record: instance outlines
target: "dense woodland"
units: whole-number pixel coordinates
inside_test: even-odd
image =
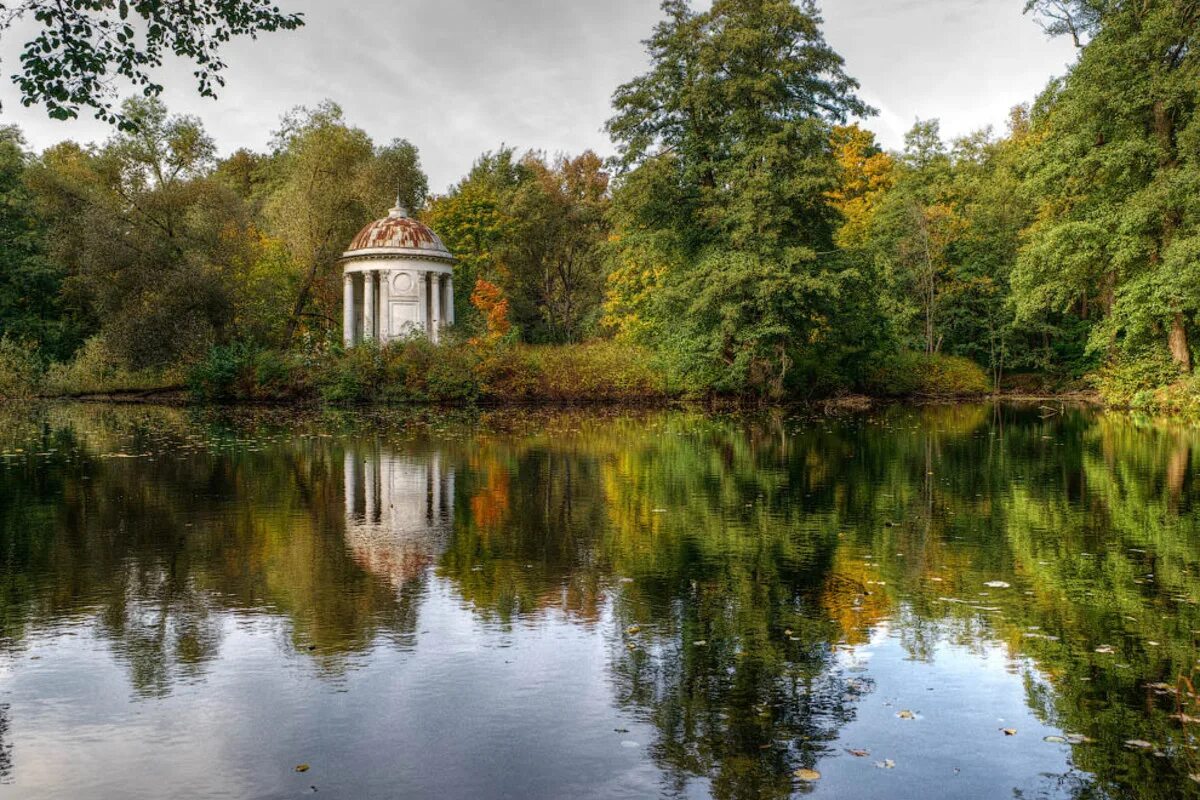
[[[792,399],[845,393],[900,394],[930,390],[1099,388],[1112,402],[1181,407],[1200,402],[1192,355],[1200,307],[1200,62],[1192,45],[1200,28],[1200,3],[1182,0],[1030,0],[1025,8],[1053,35],[1073,37],[1079,58],[1035,99],[1012,110],[1007,128],[947,141],[935,120],[916,121],[899,152],[885,152],[859,121],[874,114],[820,29],[819,10],[811,0],[718,0],[701,12],[682,0],[668,0],[647,44],[652,66],[615,90],[608,128],[617,155],[606,161],[593,152],[554,155],[504,146],[482,155],[448,193],[431,197],[416,146],[403,138],[375,143],[331,102],[284,113],[266,152],[239,151],[223,158],[198,119],[173,114],[151,93],[106,112],[121,124],[102,145],[66,142],[34,154],[14,127],[0,137],[0,390],[56,393],[189,383],[207,396],[278,396],[316,391],[333,400],[533,396],[544,390],[546,369],[611,371],[621,390]],[[445,345],[409,341],[378,352],[341,352],[339,254],[358,229],[392,205],[397,189],[457,254],[458,332]]]

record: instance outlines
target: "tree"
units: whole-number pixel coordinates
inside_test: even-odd
[[[652,318],[644,329],[651,340],[671,351],[676,364],[697,386],[783,395],[797,363],[812,362],[816,348],[834,348],[841,286],[851,274],[833,252],[837,213],[827,198],[836,185],[837,165],[829,144],[831,124],[872,112],[854,93],[858,84],[844,72],[842,59],[824,41],[814,3],[783,0],[716,0],[708,11],[696,12],[681,0],[663,2],[665,17],[647,41],[651,70],[617,89],[608,129],[617,145],[622,173],[618,194],[631,191],[628,200],[619,200],[617,246],[636,250],[617,258],[656,262],[656,299],[641,311]],[[647,260],[647,246],[665,248]]]
[[[1169,355],[1177,374],[1192,371],[1191,343],[1200,299],[1197,260],[1200,250],[1200,207],[1196,200],[1200,177],[1196,143],[1200,138],[1200,121],[1195,113],[1200,95],[1200,59],[1195,55],[1200,8],[1183,0],[1119,3],[1094,0],[1030,3],[1030,8],[1049,20],[1050,31],[1074,36],[1083,46],[1078,61],[1063,80],[1052,83],[1034,108],[1033,129],[1041,144],[1030,153],[1027,172],[1038,203],[1038,218],[1028,232],[1013,275],[1014,299],[1020,320],[1034,320],[1049,314],[1071,315],[1091,328],[1090,349],[1101,357],[1150,360]]]
[[[427,221],[455,256],[454,275],[457,287],[475,287],[481,280],[497,286],[506,282],[507,268],[503,263],[505,243],[512,239],[514,219],[509,212],[507,199],[520,178],[514,148],[502,147],[494,152],[485,152],[474,163],[469,173],[446,194],[433,198],[425,215]],[[483,325],[476,306],[464,297],[465,292],[455,292],[456,323],[470,329]]]
[[[338,257],[362,226],[382,213],[398,196],[414,210],[423,205],[428,182],[420,169],[417,149],[402,139],[378,150],[365,132],[346,123],[340,106],[328,101],[315,108],[297,108],[285,116],[275,137],[273,176],[264,211],[270,231],[283,242],[299,274],[283,339],[290,342],[306,319],[318,330],[327,330],[339,324],[335,311],[341,302],[341,279],[335,267]]]
[[[122,105],[122,114],[134,122],[129,131],[117,134],[97,151],[66,143],[46,151],[29,178],[48,224],[50,253],[69,273],[63,288],[67,296],[90,310],[108,347],[132,367],[163,367],[196,355],[224,334],[231,315],[226,270],[248,221],[237,197],[208,178],[216,148],[196,118],[170,115],[158,100],[132,99]]]
[[[61,291],[66,274],[61,265],[47,255],[45,222],[38,213],[34,195],[27,182],[31,159],[25,150],[25,142],[19,130],[12,126],[0,128],[0,337],[25,342],[39,350],[42,355],[52,359],[67,357],[82,341],[83,321],[77,311],[64,301]]]
[[[185,3],[162,0],[102,0],[63,2],[56,0],[20,0],[0,4],[0,34],[10,31],[18,20],[33,19],[41,28],[25,45],[20,56],[21,71],[12,77],[20,92],[23,106],[44,105],[52,119],[76,118],[82,106],[93,110],[96,117],[128,129],[138,121],[113,106],[116,77],[129,81],[147,97],[157,97],[163,89],[152,74],[162,66],[164,55],[171,54],[194,63],[197,88],[202,96],[213,97],[224,82],[221,46],[234,37],[297,28],[304,24],[300,14],[285,14],[269,0],[195,0]]]
[[[595,328],[600,314],[606,266],[602,248],[608,234],[608,176],[599,157],[589,150],[575,157],[561,156],[549,161],[542,153],[530,152],[518,157],[514,148],[503,147],[479,157],[469,174],[446,195],[433,201],[427,219],[458,259],[454,272],[459,285],[473,286],[481,280],[497,286],[511,304],[512,319],[527,342],[564,342],[580,340]],[[469,326],[478,324],[476,307],[461,317]]]
[[[838,245],[850,249],[862,247],[866,242],[872,222],[880,204],[894,185],[896,178],[896,163],[894,158],[880,149],[872,133],[853,124],[833,127],[831,142],[839,169],[838,185],[829,193],[830,202],[841,214],[842,222],[835,237]]]
[[[594,328],[603,295],[605,268],[601,247],[607,236],[608,176],[599,157],[591,150],[573,158],[562,156],[549,163],[541,154],[529,153],[521,160],[522,178],[507,204],[513,224],[503,251],[514,305],[514,316],[529,341],[554,342],[578,341]]]

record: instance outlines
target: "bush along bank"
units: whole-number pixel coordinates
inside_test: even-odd
[[[0,398],[149,394],[185,388],[188,399],[200,403],[270,402],[320,402],[333,405],[384,404],[508,404],[552,402],[642,403],[675,400],[727,400],[756,403],[761,397],[726,397],[693,388],[672,372],[652,350],[614,339],[563,345],[537,345],[453,338],[437,345],[422,336],[381,345],[366,343],[348,349],[333,341],[285,351],[237,341],[212,347],[193,365],[165,370],[129,370],[113,357],[98,338],[87,343],[71,361],[44,366],[32,350],[0,338]],[[985,372],[968,359],[900,352],[873,368],[861,384],[844,389],[881,399],[983,396],[991,390]]]
[[[215,348],[189,372],[189,390],[196,400],[212,402],[316,399],[331,404],[503,404],[553,402],[658,402],[676,399],[716,399],[707,394],[691,391],[650,350],[621,341],[599,340],[580,344],[535,346],[501,342],[482,343],[475,340],[452,340],[438,345],[419,337],[382,345],[367,343],[347,349],[333,343],[312,353],[286,356],[239,343]],[[901,353],[872,371],[860,390],[875,398],[936,397],[973,397],[988,394],[991,388],[985,372],[967,358]]]
[[[610,340],[571,345],[533,346],[508,343],[484,344],[459,340],[436,344],[421,336],[380,346],[369,342],[347,349],[332,344],[312,353],[287,355],[238,343],[213,348],[205,359],[190,369],[188,384],[193,398],[210,402],[317,399],[330,404],[413,403],[455,404],[541,402],[630,402],[663,401],[681,395],[671,389],[665,371],[657,368],[653,354],[639,347]]]

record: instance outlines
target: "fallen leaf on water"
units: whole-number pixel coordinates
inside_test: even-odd
[[[858,757],[866,757],[870,755],[870,751],[865,749],[848,749],[845,751],[853,756]]]
[[[1068,740],[1064,737],[1056,735],[1048,735],[1042,740],[1048,743],[1063,744],[1067,743]]]
[[[1009,583],[1002,581],[990,581],[983,584],[990,588],[995,588],[1004,589],[1011,588],[1011,585]]]
[[[295,771],[299,773],[307,772],[310,768],[310,765],[307,763],[303,763],[295,766]]]
[[[875,762],[874,767],[884,769],[891,769],[895,768],[895,762],[891,759],[887,759]]]
[[[901,719],[906,719],[908,720],[915,719],[915,714],[910,710],[905,709],[897,713],[896,716]]]
[[[636,635],[640,632],[641,629],[639,625],[633,625],[626,628],[626,633],[631,636]]]
[[[1017,730],[1013,728],[1002,728],[1000,729],[1004,734],[1006,736],[1014,736],[1017,734]]]
[[[799,769],[795,771],[794,775],[802,781],[811,782],[817,781],[821,778],[821,774],[818,771],[809,769]]]

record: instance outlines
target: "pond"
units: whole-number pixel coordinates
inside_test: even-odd
[[[334,413],[53,405],[0,408],[0,798],[556,798],[681,797],[760,798],[1200,798],[1195,675],[1200,637],[1200,436],[1189,428],[1079,408],[993,405],[906,407],[835,417],[781,411],[727,416],[693,410]]]

